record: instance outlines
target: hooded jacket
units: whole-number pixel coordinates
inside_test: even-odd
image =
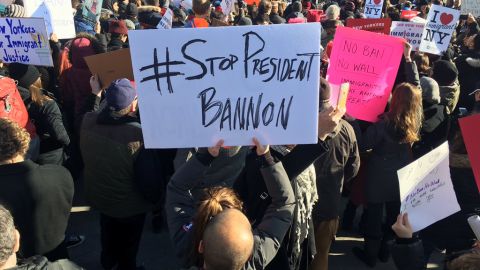
[[[440,92],[441,100],[440,104],[445,105],[447,109],[447,114],[452,114],[456,107],[459,100],[460,94],[460,87],[459,82],[460,81],[456,80],[450,85],[444,86],[440,86]]]
[[[86,34],[81,34],[71,41],[69,51],[69,59],[72,66],[64,71],[61,75],[60,83],[63,106],[68,111],[66,112],[76,117],[83,108],[86,100],[91,93],[91,89],[89,81],[92,75],[85,61],[84,57],[106,52],[106,46],[99,41],[96,37]]]

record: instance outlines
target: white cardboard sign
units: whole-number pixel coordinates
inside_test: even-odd
[[[27,64],[45,66],[53,66],[53,63],[50,50],[49,39],[43,18],[0,18],[0,60],[4,63],[14,63],[12,62]]]
[[[365,2],[364,13],[365,17],[368,18],[381,18],[382,16],[383,4],[384,0],[368,0]]]
[[[174,13],[173,12],[170,8],[167,8],[162,18],[158,24],[157,27],[159,29],[171,29],[172,27]]]
[[[133,70],[139,97],[139,105],[145,144],[147,148],[175,148],[212,146],[220,139],[225,139],[225,145],[252,145],[252,137],[256,137],[264,144],[305,144],[317,142],[317,130],[320,51],[320,33],[321,27],[319,23],[305,24],[185,29],[177,31],[151,30],[129,31],[130,46]]]
[[[479,17],[480,15],[480,1],[478,0],[463,0],[461,4],[461,12],[462,14],[466,14],[471,13],[475,17]]]
[[[30,0],[24,1],[26,16],[29,17],[35,17],[44,18],[47,28],[48,34],[55,33],[59,39],[67,39],[74,38],[76,34],[75,31],[71,1],[72,0]]]
[[[400,188],[401,210],[402,214],[407,211],[414,233],[420,230],[461,210],[457,201],[450,175],[449,164],[449,151],[448,142],[445,143],[398,171],[399,184]]]
[[[423,52],[439,55],[442,55],[447,49],[460,16],[460,11],[453,9],[437,5],[432,5],[427,17],[427,22],[422,35],[422,41],[419,50]]]
[[[392,36],[403,38],[412,46],[412,51],[418,51],[422,39],[422,35],[425,24],[423,23],[408,22],[400,21],[393,21],[392,24],[390,34]]]

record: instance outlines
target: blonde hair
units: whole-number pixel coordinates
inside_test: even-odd
[[[401,143],[412,143],[418,141],[420,138],[420,130],[423,118],[423,111],[421,90],[417,87],[408,83],[402,83],[395,88],[391,102],[389,111],[386,114],[386,122],[394,128],[395,134]]]
[[[213,187],[215,188],[205,189],[202,197],[199,201],[195,217],[193,223],[193,242],[191,254],[191,259],[195,266],[203,266],[203,259],[202,255],[198,253],[198,249],[200,242],[203,238],[204,232],[211,218],[217,215],[225,209],[236,209],[242,211],[243,209],[243,203],[232,189],[224,187]]]
[[[50,100],[51,99],[47,96],[43,94],[43,92],[42,88],[43,88],[41,79],[39,77],[31,86],[30,84],[29,90],[31,97],[32,102],[40,106],[44,106],[42,105],[48,100]]]
[[[20,127],[17,123],[9,119],[5,118],[0,118],[0,162],[4,162],[10,159],[14,158],[19,155],[23,157],[25,156],[28,150],[30,141],[30,136],[28,132],[24,129]]]

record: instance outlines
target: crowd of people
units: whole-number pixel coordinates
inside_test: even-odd
[[[342,109],[330,106],[331,89],[327,79],[320,78],[318,124],[318,144],[263,146],[256,138],[252,138],[252,146],[223,147],[223,139],[210,148],[173,149],[148,149],[144,148],[135,83],[125,78],[119,78],[103,88],[97,75],[90,72],[84,57],[129,48],[128,31],[156,28],[168,8],[173,11],[172,28],[191,28],[321,22],[322,28],[321,44],[325,49],[321,59],[323,75],[327,67],[337,28],[349,19],[364,18],[362,0],[302,1],[265,0],[249,2],[236,1],[230,14],[223,13],[221,0],[192,0],[191,5],[163,0],[103,0],[101,13],[86,4],[93,1],[71,0],[75,23],[77,36],[69,40],[60,40],[52,33],[50,43],[54,67],[45,67],[13,63],[0,63],[0,100],[5,108],[0,109],[0,269],[83,269],[69,260],[68,247],[83,241],[83,236],[66,235],[74,193],[74,181],[81,181],[88,204],[99,213],[100,247],[99,260],[103,269],[133,270],[142,268],[136,260],[147,214],[153,213],[154,228],[167,229],[181,269],[231,270],[248,269],[328,269],[329,252],[338,230],[357,231],[365,240],[363,246],[352,247],[352,252],[361,263],[372,268],[392,257],[397,268],[403,270],[425,269],[434,250],[445,250],[445,270],[480,269],[480,243],[467,223],[467,218],[480,212],[480,197],[457,119],[480,112],[480,20],[469,14],[460,20],[448,49],[442,56],[412,51],[412,47],[406,42],[394,88],[384,113],[375,124],[355,119]],[[450,174],[461,211],[414,234],[407,214],[400,212],[400,195],[397,171],[446,141],[450,144]],[[384,0],[383,17],[399,22],[401,10],[417,10],[419,18],[425,19],[432,4],[461,9],[461,0],[416,0]],[[0,16],[5,17],[24,17],[23,0],[0,1]],[[354,223],[356,214],[362,214],[358,225]]]

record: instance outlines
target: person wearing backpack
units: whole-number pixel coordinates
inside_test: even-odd
[[[64,160],[64,150],[70,143],[70,138],[64,126],[62,114],[55,100],[49,96],[47,92],[42,87],[41,75],[37,68],[31,65],[27,65],[16,63],[9,64],[10,77],[18,82],[18,87],[28,89],[28,98],[24,100],[29,114],[35,125],[40,141],[40,154],[36,162],[39,164],[53,164],[62,165]]]
[[[31,121],[23,100],[26,91],[21,92],[17,87],[15,81],[10,78],[0,75],[0,118],[6,118],[15,122],[21,127],[26,129],[30,135],[30,145],[24,158],[35,161],[38,158],[40,145],[38,136],[37,136],[35,127]]]

